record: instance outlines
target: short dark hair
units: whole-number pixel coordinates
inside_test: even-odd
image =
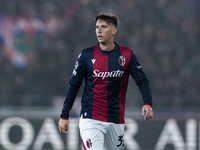
[[[95,20],[95,25],[98,20],[102,20],[106,22],[107,24],[111,25],[111,24],[115,26],[116,29],[119,23],[119,21],[117,17],[110,13],[101,12],[100,14],[96,16],[94,20]]]

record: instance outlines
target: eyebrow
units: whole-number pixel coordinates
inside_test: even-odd
[[[102,25],[96,25],[96,27],[100,27],[98,26],[104,27],[108,27],[107,23],[106,25],[104,24]]]

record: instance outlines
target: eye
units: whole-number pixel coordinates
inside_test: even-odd
[[[107,28],[107,26],[106,25],[102,25],[102,28]]]

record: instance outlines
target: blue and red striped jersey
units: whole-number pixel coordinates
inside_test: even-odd
[[[111,51],[103,51],[98,44],[92,47],[82,50],[82,51],[78,58],[72,75],[70,81],[63,107],[61,118],[68,118],[71,109],[75,100],[77,94],[84,78],[85,84],[84,92],[82,97],[81,106],[81,114],[83,118],[90,118],[96,120],[107,122],[119,123],[121,124],[125,123],[124,117],[125,115],[125,102],[128,83],[129,75],[131,75],[139,88],[143,98],[144,104],[152,105],[152,99],[151,92],[149,86],[149,82],[138,61],[134,53],[130,48],[124,47],[115,43],[115,48]]]

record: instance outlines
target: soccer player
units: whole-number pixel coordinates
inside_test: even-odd
[[[114,42],[114,36],[117,32],[118,21],[117,17],[109,13],[101,13],[95,17],[96,30],[96,34],[98,41],[97,45],[84,49],[79,55],[72,75],[70,79],[69,87],[67,92],[59,122],[59,131],[62,133],[67,133],[69,125],[69,113],[73,105],[75,98],[84,78],[85,81],[85,87],[81,103],[82,107],[80,115],[79,128],[82,141],[83,149],[98,150],[119,150],[123,149],[124,143],[123,135],[124,137],[125,118],[124,120],[125,112],[125,101],[128,82],[129,74],[135,80],[138,87],[139,88],[143,98],[142,114],[145,120],[147,120],[153,117],[152,104],[152,98],[148,80],[142,69],[142,68],[133,52],[130,48],[124,47]]]

